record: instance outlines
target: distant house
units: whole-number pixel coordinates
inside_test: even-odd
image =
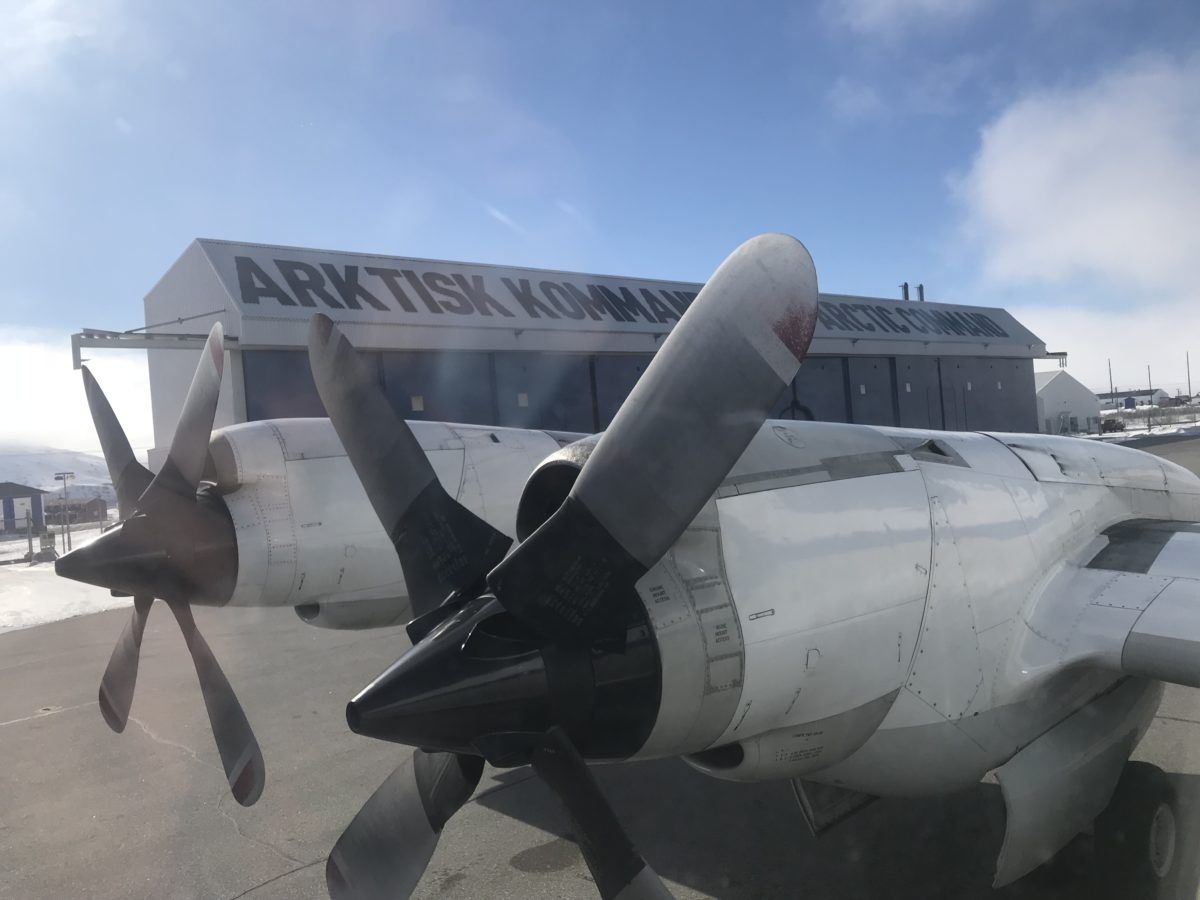
[[[1103,408],[1109,409],[1114,408],[1131,409],[1149,406],[1158,406],[1167,400],[1171,399],[1169,394],[1161,389],[1144,389],[1140,390],[1121,391],[1100,393],[1096,395]]]
[[[1055,434],[1098,433],[1100,429],[1100,401],[1093,392],[1062,369],[1049,372],[1035,372],[1035,382],[1040,428],[1044,433]]]
[[[4,533],[23,532],[27,527],[27,519],[32,519],[33,529],[40,533],[45,527],[42,496],[47,492],[35,488],[6,481],[0,483],[0,524]]]
[[[49,524],[62,526],[65,514],[69,514],[69,519],[72,524],[86,522],[107,522],[108,506],[104,499],[98,497],[80,500],[71,500],[64,510],[64,504],[60,496],[47,501],[45,505],[45,515]]]

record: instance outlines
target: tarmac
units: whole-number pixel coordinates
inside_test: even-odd
[[[409,750],[357,737],[344,726],[344,702],[409,646],[402,629],[356,632],[323,631],[303,624],[291,610],[197,610],[196,619],[235,688],[261,743],[267,767],[267,788],[256,806],[243,810],[229,796],[185,644],[166,609],[156,604],[147,629],[131,722],[120,736],[109,731],[97,710],[96,686],[129,611],[115,609],[0,635],[0,898],[20,900],[79,898],[323,898],[325,856],[354,813]],[[1092,898],[1097,890],[1082,849],[1000,891],[989,887],[1005,824],[998,787],[985,783],[953,796],[921,800],[880,800],[816,841],[807,832],[787,783],[739,785],[712,780],[676,760],[597,767],[597,779],[637,845],[677,897],[741,900],[947,898]],[[595,898],[595,889],[555,798],[528,769],[488,770],[473,799],[449,824],[415,897],[460,900]],[[1154,725],[1135,755],[1165,768],[1185,798],[1185,818],[1200,819],[1200,692],[1171,686]],[[1170,457],[1200,471],[1200,438],[1169,443]],[[1188,821],[1186,853],[1195,868],[1198,821]]]

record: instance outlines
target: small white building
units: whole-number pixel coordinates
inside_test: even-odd
[[[1062,369],[1048,372],[1034,372],[1040,428],[1044,433],[1055,434],[1100,433],[1100,401],[1095,393]]]

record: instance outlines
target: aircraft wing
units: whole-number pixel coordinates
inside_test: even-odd
[[[1059,665],[1089,661],[1120,672],[1200,688],[1200,523],[1163,520],[1136,519],[1118,523],[1102,533],[1089,560],[1081,566],[1070,566],[1054,579],[1026,622],[1038,638],[1027,647],[1025,663],[1055,663]]]
[[[1123,573],[1163,582],[1162,588],[1149,602],[1130,630],[1122,649],[1121,669],[1129,673],[1200,688],[1200,523],[1153,520],[1131,520],[1111,527],[1104,533],[1110,542],[1088,563],[1088,568],[1098,571]]]

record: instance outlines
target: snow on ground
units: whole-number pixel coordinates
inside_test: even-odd
[[[29,547],[28,538],[22,534],[7,534],[0,537],[0,561],[16,559],[24,559]],[[72,527],[72,547],[77,547],[98,535],[101,528],[101,523],[78,523]],[[56,537],[56,547],[60,555],[66,552],[64,545],[64,539],[58,527],[54,525],[53,530]],[[40,538],[35,535],[33,541],[35,553],[40,546]]]
[[[81,615],[131,605],[131,600],[112,597],[106,589],[72,581],[56,576],[52,562],[29,566],[23,564],[0,566],[0,634]]]
[[[1127,427],[1125,431],[1107,433],[1101,436],[1104,441],[1117,442],[1150,436],[1177,435],[1195,435],[1200,436],[1200,424],[1182,423],[1157,426],[1149,429],[1142,427]]]

